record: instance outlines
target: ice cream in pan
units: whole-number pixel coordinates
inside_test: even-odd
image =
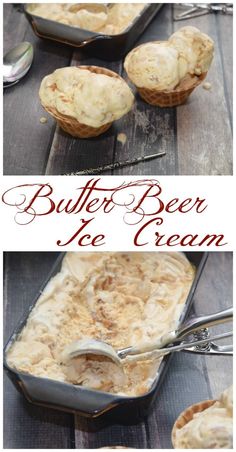
[[[142,11],[146,5],[145,3],[125,3],[110,4],[106,6],[106,4],[67,3],[33,3],[28,8],[29,12],[38,16],[75,27],[108,35],[115,35],[121,33],[127,29],[135,19]]]
[[[69,253],[65,256],[61,271],[49,282],[33,309],[23,330],[8,352],[7,357],[8,365],[22,372],[117,394],[132,396],[144,395],[150,389],[158,371],[161,359],[126,363],[121,368],[103,356],[83,356],[75,358],[65,364],[62,358],[65,347],[76,340],[90,338],[101,340],[118,349],[155,339],[174,329],[177,325],[195,275],[194,269],[183,253],[153,253]]]

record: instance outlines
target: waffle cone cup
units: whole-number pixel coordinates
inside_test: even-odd
[[[186,102],[188,98],[193,91],[206,77],[207,73],[204,73],[199,76],[193,75],[188,74],[180,83],[176,88],[172,90],[161,91],[150,89],[136,87],[139,93],[143,100],[149,104],[161,107],[172,107],[176,106],[181,105]]]
[[[172,431],[171,440],[172,438],[172,443],[173,447],[177,449],[177,434],[178,430],[182,429],[186,424],[192,420],[194,415],[197,413],[203,412],[206,409],[213,405],[216,401],[214,400],[206,400],[193,405],[189,407],[179,415],[179,416],[175,422]]]
[[[54,117],[61,128],[67,133],[74,137],[79,138],[89,138],[98,136],[102,134],[108,130],[111,126],[112,122],[103,125],[99,127],[92,127],[88,125],[81,123],[76,119],[70,116],[64,115],[59,112],[54,108],[43,105],[43,107],[50,115]],[[118,74],[112,71],[102,67],[94,66],[87,66],[77,66],[81,69],[85,69],[97,74],[103,74],[111,77],[122,78]]]

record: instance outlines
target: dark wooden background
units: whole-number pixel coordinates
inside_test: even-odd
[[[5,375],[4,382],[4,448],[20,449],[31,448],[52,448],[56,449],[73,448],[84,449],[115,445],[122,445],[138,448],[171,448],[170,434],[173,424],[180,412],[193,403],[206,399],[215,397],[223,390],[232,383],[232,357],[224,357],[195,355],[184,353],[176,353],[173,358],[151,414],[145,421],[133,426],[111,425],[98,429],[93,422],[84,420],[80,417],[39,407],[29,404],[15,388]],[[30,304],[47,276],[56,258],[59,253],[14,253],[5,253],[4,300],[4,340],[7,340],[19,319]],[[193,312],[197,315],[213,313],[232,305],[232,253],[211,252],[209,256],[194,297],[194,308]],[[216,328],[229,331],[231,324]]]
[[[194,25],[210,35],[215,40],[215,58],[207,78],[212,84],[212,91],[206,91],[201,86],[195,90],[187,104],[178,108],[162,109],[145,104],[138,96],[133,111],[119,121],[104,135],[98,138],[85,140],[73,139],[57,127],[53,119],[47,115],[39,104],[38,91],[42,78],[57,68],[70,65],[89,64],[104,66],[116,71],[125,77],[122,61],[110,63],[94,58],[88,58],[86,54],[72,48],[36,38],[33,33],[23,13],[11,4],[4,4],[4,52],[24,39],[34,44],[35,56],[32,68],[28,74],[19,84],[4,92],[4,175],[14,175],[69,174],[83,169],[94,168],[107,164],[161,151],[165,151],[166,155],[156,160],[113,171],[113,174],[140,175],[171,175],[175,174],[208,175],[232,175],[232,16],[211,14],[190,20],[173,23],[173,4],[165,4],[161,10],[137,42],[138,44],[152,40],[167,39],[174,30],[186,25]],[[123,145],[116,139],[119,132],[127,134],[127,142]],[[43,116],[49,117],[47,124],[41,124],[39,119]]]

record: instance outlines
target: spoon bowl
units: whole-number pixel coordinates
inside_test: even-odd
[[[117,353],[113,348],[113,347],[106,343],[99,340],[91,339],[84,339],[82,340],[74,341],[65,348],[63,352],[62,359],[63,362],[67,362],[67,361],[82,355],[97,355],[104,356],[110,359],[118,365],[121,366],[121,361]]]
[[[13,48],[4,55],[3,62],[3,82],[6,83],[19,81],[29,70],[32,64],[33,58],[33,45],[26,41],[19,44]]]

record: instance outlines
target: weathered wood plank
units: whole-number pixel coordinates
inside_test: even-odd
[[[222,20],[223,16],[219,17],[217,21],[214,13],[203,16],[182,22],[175,22],[175,30],[185,25],[192,25],[197,27],[212,37],[215,43],[215,56],[207,78],[212,85],[211,91],[204,90],[201,85],[193,92],[186,104],[177,108],[177,136],[179,168],[179,174],[200,175],[219,175],[232,174],[232,134],[228,106],[230,91],[225,90],[223,71],[224,62],[221,56],[222,52],[220,50],[221,44],[219,40],[218,23]],[[229,70],[230,55],[228,61],[227,70]],[[227,19],[232,22],[232,16]],[[231,60],[231,72],[232,70],[232,58]],[[229,47],[228,52],[231,56]],[[225,49],[226,43],[223,48]]]
[[[31,42],[34,47],[34,59],[32,67],[29,72],[21,82],[14,87],[4,90],[4,174],[26,174],[44,174],[55,126],[53,119],[47,115],[41,106],[39,101],[38,92],[41,80],[44,76],[59,67],[67,66],[70,60],[72,51],[69,47],[39,40],[33,33],[30,26],[23,13],[20,12],[10,4],[5,4],[3,10],[7,12],[4,16],[4,35],[5,51],[9,50],[12,46],[23,40]],[[48,117],[48,122],[44,124],[39,123],[42,116]]]
[[[233,255],[232,253],[210,253],[209,261],[206,265],[206,270],[203,274],[199,284],[198,290],[195,299],[195,307],[197,315],[205,315],[225,309],[233,305],[233,287],[232,283],[233,279],[232,272],[233,267],[232,263]],[[233,361],[232,357],[214,356],[205,356],[205,371],[210,377],[209,381],[211,393],[213,398],[218,396],[224,389],[232,384],[233,366]],[[221,332],[226,332],[232,330],[232,323],[226,324],[212,328],[212,333],[217,334]],[[232,343],[232,338],[220,343]]]
[[[233,54],[233,23],[232,16],[228,15],[216,15],[216,25],[217,29],[219,46],[219,50],[221,55],[224,80],[225,95],[228,105],[229,110],[231,117],[232,122],[233,106],[233,72],[232,68]]]
[[[14,449],[39,448],[73,448],[73,442],[74,438],[73,429],[74,425],[73,420],[73,415],[42,408],[29,404],[22,395],[19,394],[8,378],[4,375],[4,447]],[[5,253],[5,276],[4,280],[5,284],[4,311],[4,332],[5,340],[7,340],[17,323],[31,303],[49,273],[58,253]]]

